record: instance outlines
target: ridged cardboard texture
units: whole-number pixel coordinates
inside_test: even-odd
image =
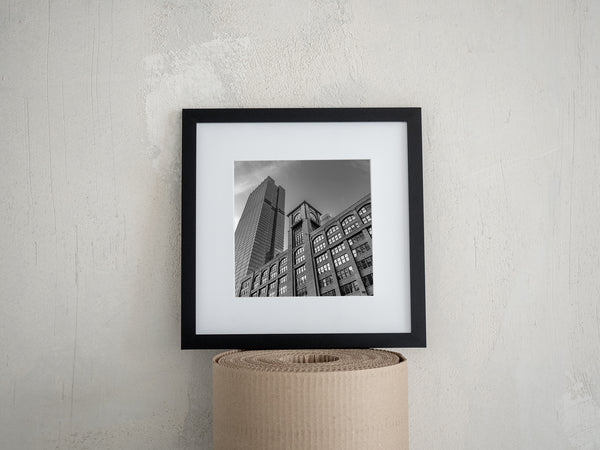
[[[402,355],[389,351],[370,349],[348,349],[344,350],[303,350],[233,351],[220,354],[213,359],[213,437],[215,450],[254,449],[258,450],[273,449],[408,449],[407,363]]]

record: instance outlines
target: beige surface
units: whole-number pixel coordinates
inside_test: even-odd
[[[237,449],[407,449],[408,443],[407,362],[400,354],[379,350],[320,350],[234,351],[217,355],[213,361],[213,427],[214,449]]]

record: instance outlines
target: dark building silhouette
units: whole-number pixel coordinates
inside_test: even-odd
[[[371,201],[370,195],[366,195],[334,217],[323,215],[305,200],[289,213],[288,248],[276,254],[262,264],[251,269],[236,281],[236,296],[245,297],[281,296],[285,297],[300,296],[322,296],[373,295],[373,267],[372,246]],[[236,252],[238,247],[238,235],[236,229]],[[250,197],[244,211],[244,215],[251,200]]]
[[[235,231],[235,285],[237,290],[240,280],[248,274],[254,271],[273,258],[275,254],[283,251],[284,237],[284,225],[285,191],[281,186],[277,186],[271,177],[267,177],[249,196]]]

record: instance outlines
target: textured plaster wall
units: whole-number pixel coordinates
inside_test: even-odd
[[[410,441],[412,449],[600,448],[600,2],[590,1],[371,1],[23,1],[0,1],[0,448],[125,448],[182,449],[211,447],[211,351],[179,351],[180,108],[191,107],[338,106],[422,106],[429,348],[403,350],[410,363]]]

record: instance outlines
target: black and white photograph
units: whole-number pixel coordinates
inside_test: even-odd
[[[370,159],[358,160],[295,160],[273,161],[234,161],[235,297],[373,296],[374,286]]]

